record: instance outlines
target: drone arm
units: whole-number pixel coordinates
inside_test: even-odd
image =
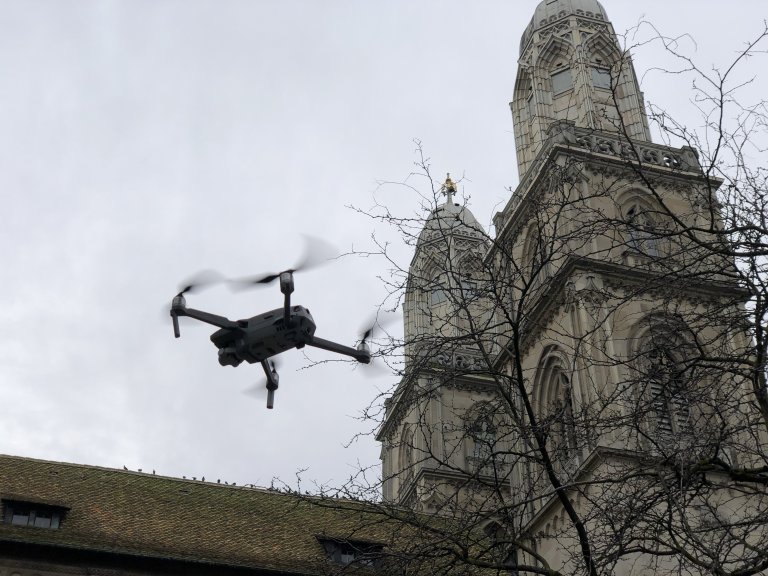
[[[368,364],[371,360],[371,355],[370,351],[364,348],[360,349],[353,348],[314,336],[305,344],[329,351],[353,357],[356,360],[361,363]]]
[[[238,324],[224,317],[198,310],[184,307],[185,308],[171,308],[171,315],[174,320],[174,329],[177,325],[177,316],[185,316],[222,328],[238,328]]]

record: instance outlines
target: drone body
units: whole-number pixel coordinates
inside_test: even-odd
[[[289,322],[285,322],[283,308],[277,309],[248,319],[237,321],[238,329],[222,328],[211,335],[210,340],[219,348],[219,363],[223,366],[237,366],[243,361],[250,363],[259,363],[271,357],[293,348],[301,348],[311,341],[317,327],[308,309],[301,306],[293,306],[290,311]]]
[[[180,336],[178,316],[186,316],[219,327],[211,336],[211,340],[218,349],[219,363],[223,366],[238,366],[244,361],[251,364],[261,363],[267,378],[266,388],[268,392],[267,408],[273,408],[274,393],[278,386],[279,378],[273,363],[269,362],[270,358],[293,348],[300,349],[307,345],[349,356],[361,363],[368,364],[372,359],[366,340],[370,334],[369,329],[356,348],[350,347],[315,336],[316,324],[308,309],[302,306],[291,306],[290,296],[294,289],[293,270],[281,272],[252,283],[266,283],[279,278],[281,292],[286,296],[283,307],[243,320],[233,321],[223,317],[187,307],[184,293],[192,289],[194,285],[186,286],[173,300],[170,311],[176,338]]]

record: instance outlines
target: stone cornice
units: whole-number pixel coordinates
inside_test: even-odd
[[[572,121],[558,121],[549,126],[547,140],[510,198],[505,208],[494,217],[497,241],[507,238],[522,218],[535,191],[542,189],[541,183],[547,177],[557,157],[561,154],[577,158],[589,164],[612,168],[630,176],[642,172],[652,179],[690,183],[712,183],[718,188],[722,180],[707,177],[701,170],[695,149],[688,147],[674,148],[649,142],[632,141],[618,135],[575,126]]]
[[[524,352],[541,331],[545,329],[551,319],[567,302],[566,290],[569,279],[580,273],[600,276],[604,282],[612,287],[635,287],[649,285],[649,280],[654,281],[648,289],[649,294],[669,288],[669,283],[662,282],[668,275],[650,269],[633,267],[622,264],[582,257],[568,256],[564,265],[550,278],[546,280],[546,287],[541,290],[528,316],[525,327],[521,326],[520,350]],[[713,281],[691,281],[684,283],[686,298],[696,296],[709,299],[724,298],[736,298],[746,300],[750,294],[748,290],[734,283]],[[509,359],[509,349],[500,351],[493,364],[498,371]]]

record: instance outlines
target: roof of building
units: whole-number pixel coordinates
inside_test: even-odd
[[[449,201],[433,210],[427,219],[418,239],[419,244],[439,239],[444,239],[449,235],[459,235],[477,238],[485,238],[485,233],[483,228],[469,209],[461,204]]]
[[[68,508],[59,529],[22,527],[0,522],[0,542],[12,542],[136,556],[188,561],[308,574],[326,572],[329,560],[317,535],[339,540],[386,543],[392,534],[370,510],[369,506],[357,501],[310,498],[273,491],[158,476],[151,474],[0,455],[0,499],[27,502]]]
[[[542,0],[535,10],[534,15],[530,23],[524,32],[521,40],[520,49],[521,56],[534,31],[544,27],[558,20],[574,14],[600,20],[608,21],[607,13],[598,0]]]
[[[533,18],[534,29],[545,26],[553,19],[558,19],[567,15],[584,13],[582,14],[592,17],[596,15],[601,19],[608,20],[607,14],[605,10],[598,0],[542,0],[535,10]]]

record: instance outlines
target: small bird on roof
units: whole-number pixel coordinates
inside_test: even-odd
[[[127,472],[128,469],[124,464],[123,469],[124,470],[126,470]]]

